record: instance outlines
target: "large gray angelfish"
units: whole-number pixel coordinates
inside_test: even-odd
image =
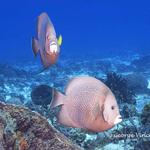
[[[111,128],[122,121],[121,114],[120,116],[118,105],[115,96],[107,86],[99,80],[93,77],[86,76],[82,77],[76,77],[71,80],[66,87],[65,91],[65,95],[61,93],[58,91],[54,90],[54,94],[53,99],[50,105],[51,108],[58,106],[62,106],[57,116],[58,122],[67,126],[81,128],[86,129],[92,131],[99,132],[107,130]]]

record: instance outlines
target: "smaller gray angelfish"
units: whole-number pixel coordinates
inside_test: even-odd
[[[62,43],[62,36],[60,35],[57,41],[55,30],[53,25],[51,21],[46,13],[43,13],[38,16],[37,23],[37,36],[34,38],[32,38],[32,48],[35,56],[37,56],[38,52],[40,53],[41,61],[44,68],[47,68],[56,63],[57,60],[60,52],[60,46]]]

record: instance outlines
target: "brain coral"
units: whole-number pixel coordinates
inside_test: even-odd
[[[80,150],[80,148],[73,144],[63,135],[50,126],[46,119],[37,113],[33,112],[28,109],[21,107],[17,107],[13,105],[3,104],[5,103],[0,103],[0,150],[10,149],[31,150]]]

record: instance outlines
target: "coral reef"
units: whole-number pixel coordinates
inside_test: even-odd
[[[145,141],[142,140],[138,141],[138,142],[135,147],[135,150],[149,150],[150,146],[150,141]]]
[[[141,74],[137,73],[139,67],[131,63],[133,56],[129,56],[128,60],[120,58],[116,58],[97,59],[93,58],[85,60],[86,59],[66,59],[61,61],[61,62],[47,70],[39,74],[39,65],[32,62],[20,62],[14,65],[0,64],[4,69],[0,67],[0,101],[6,102],[7,105],[0,104],[0,121],[0,150],[3,150],[8,144],[12,148],[17,149],[19,146],[23,149],[34,149],[32,146],[42,146],[47,149],[46,145],[56,140],[54,139],[48,140],[49,134],[45,131],[54,130],[54,135],[52,132],[52,137],[59,136],[58,132],[59,132],[66,136],[73,142],[87,150],[111,149],[136,149],[136,142],[139,141],[145,143],[137,138],[132,139],[124,137],[115,137],[115,135],[124,134],[135,134],[137,130],[140,133],[150,133],[150,126],[146,118],[148,113],[148,111],[142,115],[142,120],[147,123],[140,124],[140,118],[144,105],[150,102],[150,96],[146,91],[147,80],[150,79],[148,68],[143,67],[144,73],[140,69]],[[55,111],[44,105],[49,104],[51,97],[51,91],[50,87],[56,87],[58,90],[63,91],[68,80],[75,76],[79,76],[81,75],[88,75],[93,76],[103,81],[108,83],[117,98],[118,102],[120,102],[119,107],[124,121],[110,130],[100,133],[92,133],[75,128],[69,128],[58,123],[56,119],[56,114],[59,109]],[[143,89],[139,89],[140,91],[136,92],[137,86],[133,89],[129,85],[140,84],[135,82],[129,83],[127,79],[128,74],[139,75],[144,75],[144,79],[138,78]],[[39,115],[21,107],[19,107],[8,105],[8,103],[25,106],[33,111],[37,112],[46,118],[45,119]],[[38,100],[38,105],[33,102],[31,94],[34,90],[36,91],[33,95],[35,101]],[[106,78],[106,73],[110,71],[117,73],[110,73],[109,79]],[[49,87],[39,88],[38,90],[39,85],[48,85]],[[57,133],[52,127],[55,127],[58,131]],[[144,141],[150,141],[149,139],[144,139]],[[62,140],[57,140],[61,143],[63,144]],[[133,77],[136,82],[137,80]]]
[[[136,93],[136,94],[147,93],[148,89],[147,90],[148,84],[148,82],[146,78],[143,74],[137,73],[139,74],[135,73],[131,73],[133,74],[126,75],[125,77],[127,81],[127,84],[129,88],[134,90]]]
[[[134,65],[135,66],[137,71],[140,72],[145,72],[146,71],[147,72],[149,70],[150,66],[150,55],[145,55],[147,56],[143,56],[139,58],[132,61],[132,65]]]
[[[41,116],[37,113],[31,111],[27,109],[22,107],[18,107],[11,105],[0,103],[0,149],[3,150],[8,149],[33,150],[62,150],[77,150],[81,149],[77,146],[73,144],[63,135],[55,130],[54,128],[50,126],[46,119]]]
[[[128,72],[132,72],[136,70],[135,69],[132,65],[128,64],[117,64],[116,66],[118,74],[119,73],[123,73],[124,71]]]
[[[106,77],[105,83],[112,91],[116,97],[117,99],[120,103],[124,102],[126,103],[135,104],[136,102],[135,98],[135,94],[134,90],[129,87],[128,88],[127,80],[120,75],[116,74],[118,73],[112,72],[107,74],[107,79]]]
[[[19,69],[17,69],[7,64],[0,64],[0,75],[2,75],[6,77],[12,77],[10,78],[15,77],[24,77],[28,75],[29,75],[26,71]]]
[[[141,123],[144,125],[149,125],[150,127],[150,103],[148,104],[146,104],[143,109],[141,116]]]
[[[128,118],[132,117],[137,116],[137,113],[136,106],[132,104],[130,104],[124,103],[126,104],[122,104],[121,114],[123,118]]]

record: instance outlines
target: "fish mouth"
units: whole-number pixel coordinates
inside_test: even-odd
[[[121,122],[122,122],[122,118],[121,115],[118,115],[115,119],[114,123],[115,125]]]
[[[53,53],[57,53],[58,52],[58,48],[56,42],[51,42],[50,45],[50,52]]]

